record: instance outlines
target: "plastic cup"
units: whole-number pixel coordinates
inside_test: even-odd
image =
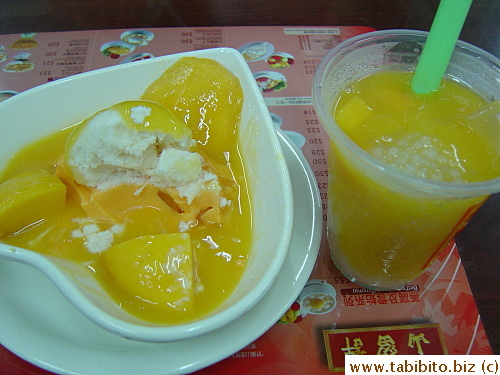
[[[381,70],[390,69],[414,70],[428,33],[414,30],[384,30],[360,35],[338,45],[323,59],[315,75],[313,86],[313,98],[316,111],[330,138],[329,159],[328,218],[327,230],[331,256],[335,264],[345,276],[363,286],[377,290],[399,290],[422,274],[462,228],[490,194],[500,191],[500,178],[480,182],[466,183],[441,182],[414,176],[383,163],[356,145],[341,129],[334,120],[332,112],[333,103],[339,92],[348,82]],[[497,100],[500,93],[499,59],[481,49],[458,40],[444,76],[461,82],[489,101]],[[499,130],[497,121],[494,128],[484,129],[498,156]]]

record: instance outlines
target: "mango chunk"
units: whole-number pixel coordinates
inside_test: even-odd
[[[17,232],[27,226],[43,219],[63,209],[66,197],[66,185],[57,177],[44,170],[40,169],[19,174],[7,180],[0,184],[0,235],[7,233]]]
[[[154,168],[162,149],[173,147],[179,148],[185,152],[192,145],[191,132],[190,128],[179,120],[166,108],[158,104],[147,101],[128,101],[117,104],[97,113],[77,126],[66,142],[64,158],[63,162],[67,167],[69,175],[80,184],[103,189],[118,185],[135,179],[135,183],[141,184],[145,177],[142,172]]]
[[[370,114],[372,110],[359,96],[355,96],[336,112],[336,116],[335,119],[339,125],[345,132],[349,132],[353,130],[363,122]]]
[[[192,309],[193,297],[193,259],[189,233],[170,233],[169,234],[149,235],[135,238],[120,243],[111,247],[102,254],[103,265],[109,282],[122,298],[129,301],[139,299],[154,305],[161,309],[180,311],[188,311]]]
[[[176,141],[184,141],[191,138],[191,129],[174,116],[171,111],[159,104],[150,101],[142,100],[135,101],[125,101],[112,106],[97,113],[90,118],[80,123],[68,140],[66,148],[70,151],[77,139],[93,119],[98,115],[108,111],[117,111],[123,123],[128,129],[136,131],[144,131],[168,134]]]
[[[385,103],[387,105],[398,110],[404,110],[415,109],[419,107],[419,102],[417,97],[411,94],[405,94],[400,91],[393,88],[382,88],[378,93],[378,99]]]
[[[120,113],[125,124],[130,130],[156,132],[170,134],[175,141],[179,141],[184,139],[191,138],[191,129],[174,116],[170,110],[159,104],[149,101],[141,100],[121,102],[109,108],[114,109]]]
[[[244,95],[238,78],[217,61],[205,58],[185,57],[180,59],[168,69],[146,90],[141,99],[156,102],[166,107],[178,118],[183,120],[192,130],[194,139],[199,143],[200,148],[208,153],[219,162],[225,163],[224,155],[220,150],[220,145],[230,141],[237,128],[240,118]]]

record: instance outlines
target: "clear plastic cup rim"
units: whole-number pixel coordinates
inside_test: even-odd
[[[414,189],[424,192],[442,195],[448,195],[452,198],[466,198],[500,192],[500,177],[478,182],[451,182],[432,180],[410,174],[382,162],[361,148],[343,132],[333,119],[328,106],[324,101],[322,96],[323,80],[325,72],[332,61],[332,57],[336,55],[345,48],[383,36],[414,36],[426,38],[428,31],[398,29],[396,30],[385,30],[370,32],[353,37],[337,45],[323,58],[316,71],[313,82],[312,94],[314,106],[325,129],[331,138],[336,138],[351,153],[358,155],[364,165],[370,167],[374,172],[387,178],[407,185]],[[456,45],[469,51],[479,56],[487,57],[500,73],[500,60],[493,55],[469,43],[459,40]]]

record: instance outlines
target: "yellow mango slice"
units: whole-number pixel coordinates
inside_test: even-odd
[[[226,163],[224,156],[220,149],[220,145],[232,141],[231,137],[235,132],[240,119],[240,115],[243,103],[243,92],[239,80],[232,73],[219,63],[211,59],[191,57],[185,57],[180,59],[172,66],[146,90],[141,99],[148,100],[162,104],[174,113],[178,118],[183,120],[192,130],[194,139],[196,139],[200,146],[219,162]]]
[[[116,104],[97,113],[87,120],[80,123],[68,139],[66,147],[66,155],[68,153],[78,137],[85,128],[90,120],[100,113],[110,110],[115,110],[119,112],[123,122],[128,129],[139,131],[159,132],[160,133],[170,134],[175,141],[191,137],[191,129],[175,117],[170,110],[160,104],[144,100],[137,100],[135,101],[127,101]]]
[[[175,117],[170,110],[163,106],[150,101],[141,100],[121,102],[109,108],[114,109],[121,113],[125,125],[130,129],[140,131],[144,131],[157,132],[169,134],[177,141],[183,138],[191,137],[191,130],[182,122]]]
[[[359,96],[355,96],[336,112],[335,120],[339,125],[345,132],[349,132],[361,124],[370,114],[372,110]]]
[[[193,297],[193,260],[189,233],[170,233],[144,236],[125,241],[111,247],[102,253],[103,270],[106,274],[105,280],[114,295],[124,308],[133,303],[145,303],[150,308],[184,312],[192,309]]]
[[[189,127],[180,121],[164,106],[148,101],[137,100],[119,103],[103,110],[77,125],[75,129],[66,142],[64,162],[71,176],[80,184],[91,185],[96,175],[109,173],[109,168],[141,169],[158,155],[160,143],[177,143],[184,147],[189,146],[191,139],[191,131]]]
[[[405,110],[418,108],[419,104],[418,98],[411,94],[403,94],[399,91],[389,88],[382,88],[378,93],[378,99],[382,101],[391,107],[395,108],[399,110]]]
[[[0,235],[7,233],[17,232],[25,227],[38,221],[42,220],[60,210],[64,207],[66,195],[66,185],[56,176],[51,174],[45,170],[40,169],[26,172],[16,175],[0,184]]]

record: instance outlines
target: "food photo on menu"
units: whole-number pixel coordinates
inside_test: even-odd
[[[148,52],[144,51],[144,48],[140,48],[136,51],[136,48],[148,46],[148,45],[155,37],[154,33],[147,30],[129,30],[120,34],[120,40],[106,42],[100,46],[100,50],[103,55],[112,59],[117,60],[124,56],[128,56],[122,59],[120,63],[124,63],[143,60],[154,57],[154,55]],[[143,50],[139,53],[139,49]]]

